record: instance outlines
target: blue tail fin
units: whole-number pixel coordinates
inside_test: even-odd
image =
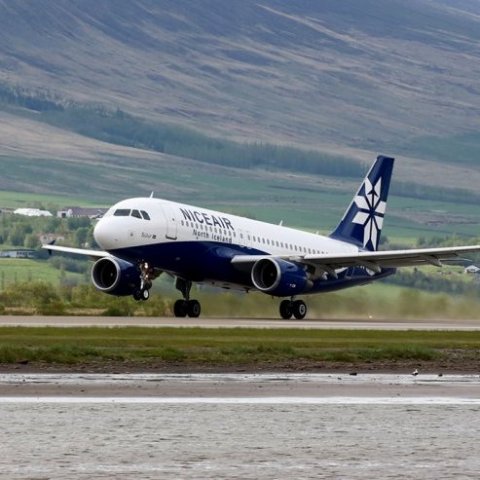
[[[366,176],[352,202],[346,211],[338,226],[330,236],[333,238],[354,244],[365,250],[373,251],[377,250],[382,229],[391,177],[393,168],[394,158],[382,156],[378,156],[377,159]]]

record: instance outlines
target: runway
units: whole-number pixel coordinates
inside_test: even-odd
[[[151,317],[114,317],[92,316],[36,316],[0,316],[0,327],[14,326],[57,327],[120,327],[125,326],[148,327],[162,327],[183,328],[188,327],[211,328],[246,328],[269,329],[341,329],[364,330],[419,330],[432,331],[436,330],[445,331],[480,331],[480,320],[469,319],[463,320],[440,319],[436,320],[414,320],[354,319],[337,320],[323,319],[288,320],[261,318],[248,319],[242,318],[193,318]]]

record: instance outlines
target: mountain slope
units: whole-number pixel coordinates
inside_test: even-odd
[[[397,156],[393,197],[389,207],[389,226],[416,236],[429,231],[477,234],[480,137],[480,0],[324,0],[315,3],[310,0],[101,0],[17,0],[0,0],[0,189],[81,195],[106,204],[125,196],[155,193],[164,197],[209,205],[276,221],[283,219],[300,226],[334,225],[356,185],[352,178],[335,179],[306,174],[300,163],[298,172],[243,170],[205,163],[146,150],[148,146],[132,141],[117,145],[100,141],[58,122],[53,127],[35,106],[2,100],[2,92],[24,92],[34,100],[53,99],[56,106],[92,106],[98,111],[126,112],[146,122],[159,122],[190,127],[217,138],[293,145],[369,164],[379,152]]]
[[[479,131],[480,111],[478,79],[480,75],[480,9],[477,2],[413,0],[343,0],[308,1],[268,0],[261,1],[185,0],[174,2],[166,0],[40,1],[11,2],[0,1],[0,79],[8,83],[48,90],[67,99],[100,103],[150,118],[179,122],[222,136],[330,148],[346,146],[370,150],[407,148],[416,137],[434,137]]]

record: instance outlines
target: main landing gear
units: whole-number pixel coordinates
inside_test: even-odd
[[[190,300],[190,291],[192,286],[192,282],[181,278],[177,278],[175,286],[182,294],[184,298],[183,300],[177,300],[174,305],[174,317],[184,317],[188,316],[192,318],[196,318],[200,316],[201,311],[201,307],[200,303],[196,300]]]
[[[300,300],[293,300],[293,298],[289,300],[283,300],[280,304],[280,314],[283,319],[290,319],[293,315],[297,319],[301,320],[306,316],[307,312],[307,307],[304,301]]]

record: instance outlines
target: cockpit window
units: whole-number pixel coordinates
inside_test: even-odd
[[[131,211],[132,210],[126,209],[118,209],[114,212],[114,216],[129,216]]]
[[[150,218],[149,214],[145,211],[140,211],[136,209],[131,210],[129,209],[118,209],[114,211],[113,215],[116,216],[122,216],[120,217],[131,216],[140,219],[150,220]]]

